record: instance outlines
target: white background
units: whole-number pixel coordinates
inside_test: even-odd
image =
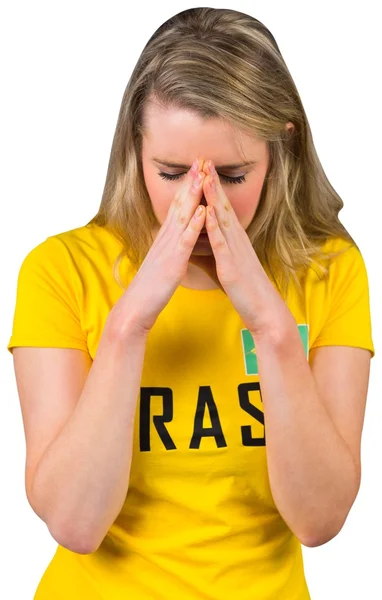
[[[11,355],[6,348],[11,333],[18,270],[25,255],[48,236],[84,225],[97,211],[102,194],[114,131],[124,89],[142,49],[156,28],[175,13],[195,5],[182,2],[136,3],[110,1],[16,2],[1,3],[1,84],[0,137],[2,234],[0,238],[3,276],[1,326],[3,351],[0,357],[2,378],[0,433],[1,479],[2,487],[0,512],[3,554],[0,596],[9,600],[31,600],[39,581],[57,546],[43,521],[31,510],[24,489],[25,441]],[[380,400],[382,341],[381,315],[381,230],[378,217],[381,213],[381,104],[380,89],[381,41],[377,2],[315,2],[237,1],[233,3],[211,2],[207,6],[233,8],[252,15],[264,23],[274,35],[298,89],[309,120],[318,154],[329,180],[346,204],[339,217],[360,246],[369,274],[373,335],[377,355],[372,360],[367,408],[362,440],[362,482],[360,491],[341,532],[331,542],[316,548],[303,548],[306,578],[313,600],[347,600],[382,597],[381,584],[381,441],[382,405]]]

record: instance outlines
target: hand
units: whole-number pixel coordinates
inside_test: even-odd
[[[212,160],[204,164],[203,170],[206,176],[203,183],[203,190],[207,202],[206,221],[206,227],[213,252],[213,256],[192,256],[190,261],[204,270],[225,292],[229,297],[234,307],[241,317],[245,326],[253,335],[276,327],[276,322],[281,323],[287,319],[291,319],[291,313],[265,272],[255,252],[246,232],[241,225],[220,183],[219,177],[213,170]],[[215,184],[215,188],[211,187],[210,182]]]
[[[205,221],[205,207],[201,205],[201,215],[195,216],[196,210],[199,206],[202,195],[204,173],[200,173],[201,179],[197,188],[193,188],[192,183],[199,176],[200,160],[195,171],[189,170],[183,182],[182,186],[178,188],[165,220],[138,271],[127,289],[110,311],[110,317],[112,324],[112,331],[119,335],[123,336],[124,332],[133,328],[134,332],[146,334],[150,331],[160,313],[167,304],[186,273],[189,259]]]

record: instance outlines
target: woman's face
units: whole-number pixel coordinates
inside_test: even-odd
[[[241,133],[241,149],[236,134],[232,127],[217,119],[206,120],[188,111],[172,108],[165,109],[151,103],[146,106],[146,123],[147,131],[143,138],[142,151],[142,165],[146,187],[152,203],[153,210],[160,224],[163,224],[174,196],[196,157],[204,161],[212,160],[220,177],[220,181],[242,227],[246,230],[252,220],[257,208],[269,161],[269,150],[266,142]],[[193,253],[207,255],[213,252],[208,242],[199,239],[194,248]],[[233,166],[244,162],[252,163],[246,166]],[[208,204],[203,195],[200,204]],[[159,227],[153,234],[157,234]]]

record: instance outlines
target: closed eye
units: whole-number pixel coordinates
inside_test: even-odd
[[[236,177],[230,177],[222,175],[218,175],[224,181],[228,183],[234,183],[232,184],[240,183],[238,184],[245,182],[246,180],[244,175]],[[166,180],[173,181],[178,179],[184,175],[186,173],[174,174],[169,174],[162,171],[158,173],[161,178]]]

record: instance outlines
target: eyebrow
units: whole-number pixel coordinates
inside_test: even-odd
[[[181,164],[167,161],[154,157],[150,159],[160,164],[170,168],[180,168],[185,170],[189,170],[192,165]],[[251,161],[249,162],[245,162],[233,164],[219,165],[215,165],[216,170],[233,170],[247,166],[251,166],[251,165],[255,164],[255,161]]]

